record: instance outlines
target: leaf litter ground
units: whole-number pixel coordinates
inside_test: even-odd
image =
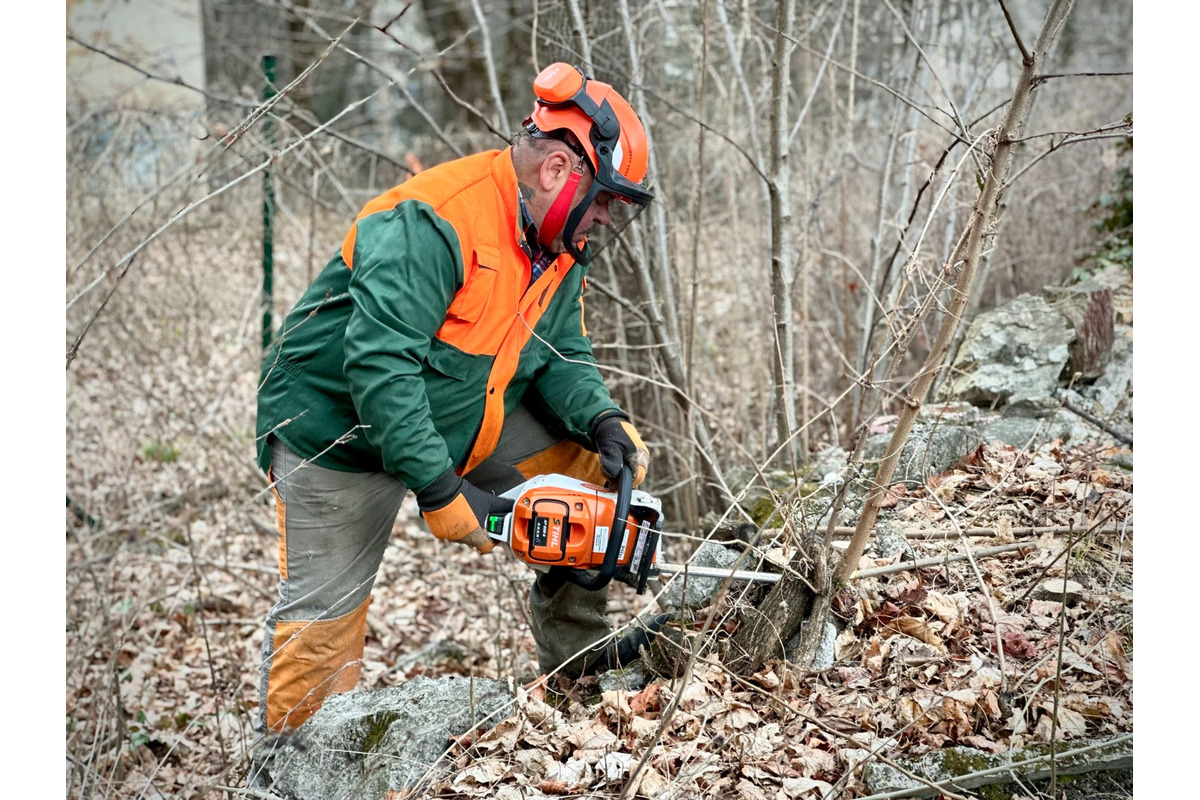
[[[662,676],[637,692],[600,692],[596,679],[539,681],[523,596],[529,579],[524,567],[501,555],[485,558],[432,540],[407,500],[374,589],[362,687],[388,686],[420,675],[462,674],[517,681],[520,712],[477,739],[452,745],[450,771],[432,775],[419,793],[437,797],[617,797],[636,771],[633,797],[809,798],[862,795],[860,764],[872,758],[897,759],[954,744],[996,753],[1038,742],[1104,738],[1132,730],[1132,478],[1104,465],[1105,452],[1051,446],[1033,454],[989,446],[918,491],[899,497],[886,522],[908,531],[912,551],[862,561],[862,572],[902,561],[1025,540],[1029,550],[858,579],[838,596],[834,605],[841,625],[833,667],[807,676],[776,662],[748,680],[733,676],[714,654],[695,662],[685,679]],[[219,797],[218,786],[238,786],[246,768],[263,616],[272,602],[274,533],[266,500],[249,507],[235,496],[213,498],[199,510],[187,496],[158,516],[165,526],[97,531],[68,511],[68,785],[113,797]],[[136,464],[129,477],[182,487],[204,482],[160,463],[144,476]],[[609,609],[619,624],[643,609],[646,600],[619,586]],[[1056,577],[1080,585],[1067,604],[1044,589]],[[712,638],[727,636],[741,598],[716,611],[726,622]],[[958,537],[957,532],[993,528],[994,537]]]

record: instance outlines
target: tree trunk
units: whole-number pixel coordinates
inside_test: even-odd
[[[787,122],[791,55],[793,47],[791,34],[794,21],[794,0],[779,0],[777,8],[771,95],[770,172],[768,184],[770,208],[770,268],[774,318],[775,350],[773,357],[775,380],[776,431],[779,444],[785,454],[785,464],[794,465],[795,444],[791,434],[798,429],[795,408],[794,373],[794,329],[791,298],[792,272],[790,238],[791,212]]]

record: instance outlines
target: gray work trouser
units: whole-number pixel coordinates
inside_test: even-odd
[[[353,688],[360,672],[370,591],[407,487],[387,473],[355,473],[332,470],[306,463],[274,436],[270,443],[279,536],[279,600],[267,615],[260,671],[259,729],[284,730],[296,727],[318,709],[326,696]],[[597,653],[575,656],[609,635],[611,628],[606,612],[607,588],[591,592],[570,584],[558,587],[539,573],[529,593],[539,668],[546,672],[559,668],[576,677]],[[557,440],[524,408],[509,416],[494,454],[465,477],[480,488],[501,493],[535,474],[558,472],[589,480],[598,480],[598,457],[573,443]]]

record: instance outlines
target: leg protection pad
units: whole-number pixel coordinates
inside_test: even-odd
[[[353,689],[360,675],[365,636],[368,599],[348,614],[328,620],[310,621],[281,620],[274,623],[273,648],[267,684],[266,722],[269,730],[278,731],[296,728],[317,711],[324,700],[331,694]]]

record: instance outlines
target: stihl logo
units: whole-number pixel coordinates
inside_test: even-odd
[[[549,546],[552,548],[559,548],[562,537],[562,520],[557,518],[550,519],[550,527]]]

